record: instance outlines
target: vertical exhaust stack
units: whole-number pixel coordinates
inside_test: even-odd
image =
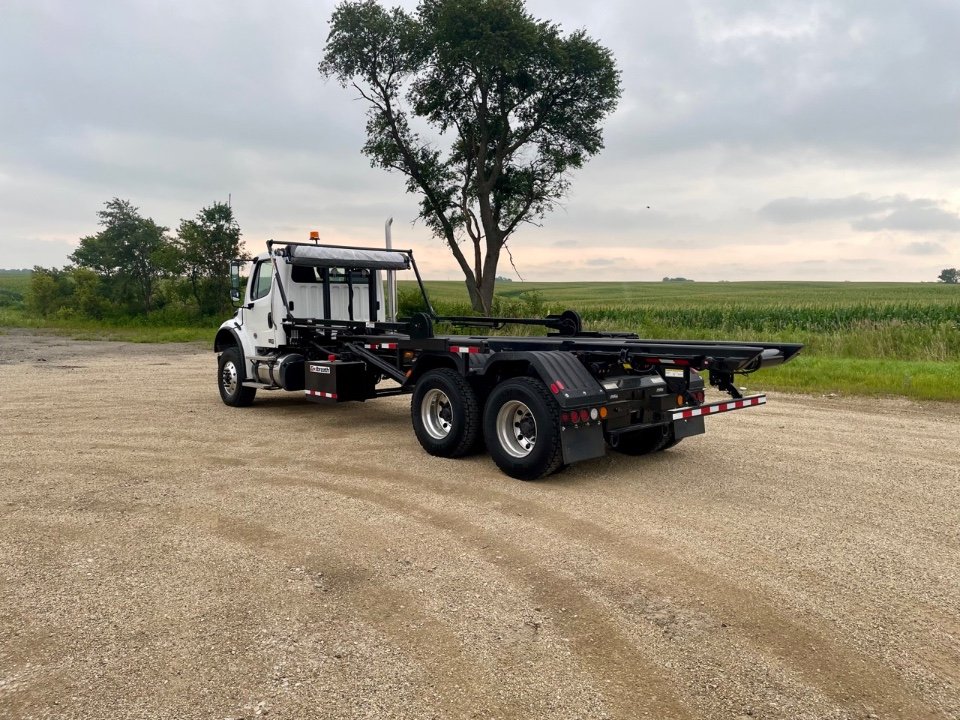
[[[387,270],[387,297],[386,322],[395,322],[397,313],[397,297],[396,274],[396,270]],[[385,242],[387,251],[392,249],[392,237],[391,230],[393,219],[392,217],[385,222]]]

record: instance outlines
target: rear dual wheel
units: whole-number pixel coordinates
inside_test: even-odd
[[[506,475],[523,480],[534,480],[553,473],[562,466],[559,407],[541,380],[526,377],[507,380],[496,387],[487,399],[481,423],[480,403],[473,388],[461,374],[452,369],[444,368],[427,372],[417,383],[411,401],[411,416],[415,433],[422,447],[432,455],[449,458],[461,457],[479,449],[484,437],[489,453],[497,465]]]
[[[462,375],[452,369],[443,368],[426,372],[416,385],[411,401],[411,419],[418,440],[425,451],[432,455],[448,458],[462,457],[474,451],[480,445],[480,407],[475,391]]]
[[[489,453],[500,470],[511,477],[523,480],[535,480],[551,474],[562,467],[560,408],[542,381],[529,377],[520,377],[504,381],[493,390],[486,403],[483,420],[483,431]]]

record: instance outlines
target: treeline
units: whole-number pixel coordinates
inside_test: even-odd
[[[146,216],[128,201],[114,198],[98,214],[101,230],[96,234],[82,238],[68,265],[62,268],[34,267],[26,297],[27,309],[40,316],[78,317],[94,319],[114,319],[161,314],[177,320],[220,316],[229,311],[229,261],[244,256],[240,246],[240,229],[228,204],[218,202],[201,210],[194,219],[182,220],[175,234]]]

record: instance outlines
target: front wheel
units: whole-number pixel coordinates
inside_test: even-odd
[[[477,447],[480,429],[480,416],[479,403],[473,388],[462,375],[451,369],[443,368],[427,372],[416,384],[411,401],[411,417],[415,433],[422,447],[432,455],[448,458],[458,458],[470,453]]]
[[[512,477],[523,480],[535,480],[551,474],[562,467],[560,408],[547,388],[538,378],[521,377],[505,381],[494,389],[487,400],[484,414],[483,429],[488,449],[492,458],[501,471]]]
[[[222,352],[218,360],[218,386],[221,398],[225,404],[236,407],[248,406],[253,403],[257,388],[244,387],[242,383],[246,380],[245,363],[242,352],[238,347],[230,347]]]

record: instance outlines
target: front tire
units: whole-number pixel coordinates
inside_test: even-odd
[[[416,384],[411,401],[411,417],[416,437],[425,451],[432,455],[447,458],[459,458],[471,453],[477,447],[480,430],[480,414],[479,403],[473,388],[462,375],[452,369],[442,368],[427,372]]]
[[[542,381],[529,377],[521,377],[508,380],[495,387],[487,401],[484,414],[483,429],[489,453],[500,470],[511,477],[522,480],[534,480],[550,475],[562,467],[560,408]]]
[[[244,407],[252,404],[256,394],[256,388],[244,387],[242,383],[246,380],[245,363],[242,352],[239,348],[234,346],[223,351],[218,360],[218,386],[221,398],[225,404],[235,407]]]

